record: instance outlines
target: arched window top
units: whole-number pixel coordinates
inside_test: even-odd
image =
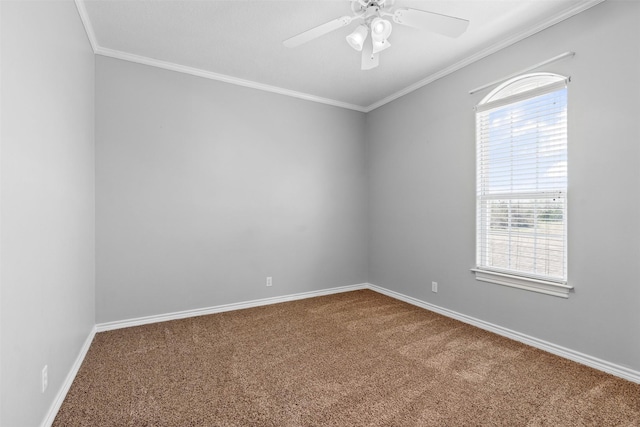
[[[478,105],[478,107],[488,104],[492,104],[504,99],[513,97],[533,91],[537,91],[545,92],[550,89],[566,84],[570,78],[561,75],[550,73],[532,73],[513,78],[503,83],[488,94]]]
[[[476,111],[478,112],[487,110],[546,93],[552,92],[566,86],[570,82],[570,78],[558,74],[548,73],[533,73],[515,77],[505,82],[490,92],[476,107]]]

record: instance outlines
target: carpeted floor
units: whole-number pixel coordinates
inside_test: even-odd
[[[176,426],[501,426],[640,426],[640,386],[462,323],[367,290],[363,290],[261,307],[98,333],[56,419],[53,426]]]

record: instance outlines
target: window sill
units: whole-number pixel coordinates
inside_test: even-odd
[[[564,298],[568,298],[569,294],[573,287],[565,283],[554,282],[502,273],[474,268],[470,270],[475,272],[476,280],[490,283],[517,288]]]

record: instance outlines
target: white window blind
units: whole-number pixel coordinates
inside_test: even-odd
[[[568,293],[567,274],[567,80],[561,76],[546,74],[532,74],[507,82],[487,97],[476,109],[477,150],[477,265],[476,272],[495,272],[499,285],[513,276],[520,288],[523,278],[541,284],[553,294],[553,284],[563,287],[562,296]],[[489,281],[486,275],[476,276],[479,280]]]

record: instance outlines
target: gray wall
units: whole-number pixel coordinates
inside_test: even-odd
[[[366,175],[363,114],[105,57],[96,57],[96,294],[97,323],[218,305],[366,282]],[[273,287],[265,287],[265,276],[273,276]]]
[[[2,1],[2,76],[1,189],[2,249],[1,272],[2,289],[1,310],[2,346],[1,424],[8,427],[37,426],[42,422],[94,324],[94,57],[73,1],[39,2],[10,2]],[[49,370],[49,388],[41,394],[41,370],[46,363]]]
[[[368,282],[634,369],[640,370],[639,293],[635,271],[640,261],[640,193],[640,124],[640,36],[637,24],[640,2],[609,1],[366,115],[98,56],[94,86],[94,59],[73,2],[1,2],[2,40],[1,214],[1,425],[32,426],[40,424],[95,321],[103,322]],[[484,94],[469,96],[467,90],[567,50],[576,50],[576,58],[546,68],[573,77],[569,92],[570,190],[569,275],[577,291],[566,300],[475,281],[468,269],[474,265],[475,152],[473,107]],[[48,363],[50,388],[40,394],[40,370]],[[429,292],[432,279],[440,283],[439,294]],[[265,276],[274,276],[274,287],[265,287]],[[94,210],[94,178],[98,195]]]
[[[428,302],[640,371],[640,291],[637,274],[640,257],[640,195],[637,188],[640,183],[640,25],[640,2],[608,1],[372,112],[367,115],[367,139],[369,146],[370,202],[370,282]],[[576,58],[551,65],[544,70],[572,76],[569,92],[569,280],[576,290],[568,300],[476,281],[469,269],[475,265],[475,165],[474,107],[487,92],[470,96],[467,91],[566,51],[576,51]],[[431,281],[439,281],[439,293],[430,292]]]

